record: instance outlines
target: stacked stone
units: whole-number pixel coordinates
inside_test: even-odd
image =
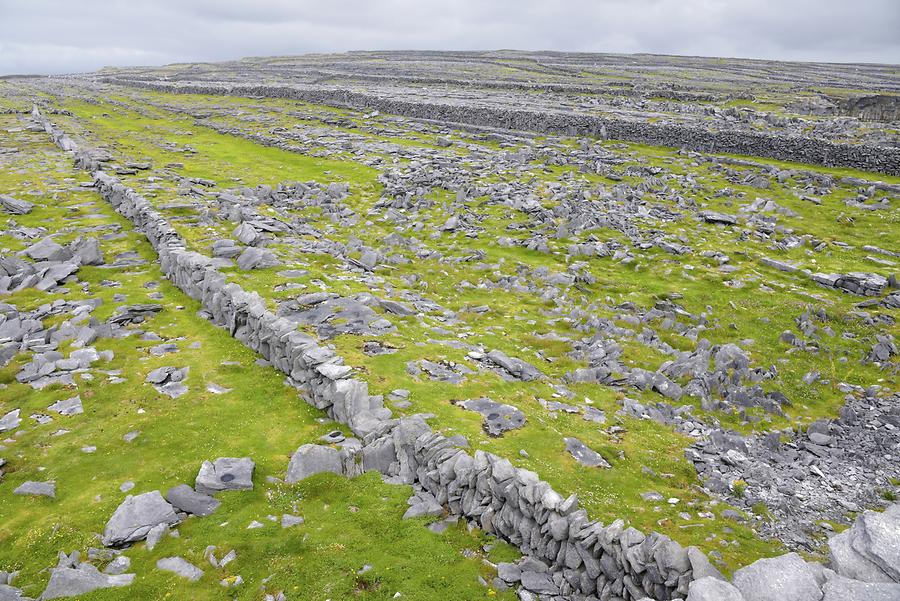
[[[663,98],[683,102],[701,101],[709,102],[738,98],[750,99],[743,94],[718,94],[677,89],[669,87],[638,88],[634,86],[627,87],[608,85],[588,85],[565,83],[552,83],[496,80],[478,80],[479,88],[551,92],[575,94],[601,94],[615,96],[635,96],[645,98]],[[395,74],[383,75],[368,73],[313,69],[308,74],[326,78],[347,78],[356,80],[394,83],[400,81],[408,83],[431,85],[443,85],[467,87],[473,85],[471,80],[441,77],[408,76]]]
[[[508,460],[478,450],[473,457],[449,439],[433,431],[420,416],[394,420],[380,397],[369,395],[366,382],[351,377],[352,369],[330,348],[318,344],[314,338],[296,330],[295,324],[270,312],[259,294],[246,292],[215,269],[209,257],[187,250],[184,240],[148,201],[100,170],[93,175],[100,195],[145,235],[159,254],[162,273],[188,295],[200,302],[212,320],[285,373],[310,402],[336,420],[347,424],[364,443],[342,458],[343,473],[351,475],[375,469],[398,483],[418,483],[452,513],[476,522],[486,531],[508,540],[525,552],[549,563],[551,578],[546,585],[560,594],[635,599],[649,596],[664,601],[685,595],[696,565],[709,565],[704,555],[693,548],[686,550],[667,537],[653,532],[649,537],[618,520],[607,527],[589,520],[574,495],[565,500],[535,473],[514,467]]]
[[[307,400],[340,422],[349,424],[357,435],[363,436],[378,427],[378,421],[390,418],[390,411],[384,408],[380,397],[368,395],[367,383],[349,378],[351,369],[329,348],[318,345],[314,338],[297,331],[294,323],[267,310],[264,301],[258,294],[245,291],[239,285],[226,282],[225,276],[215,269],[210,258],[195,252],[186,250],[184,240],[146,200],[103,172],[97,172],[94,177],[99,193],[122,215],[130,219],[149,240],[159,254],[162,271],[177,287],[202,304],[214,323],[223,326],[236,338],[271,362],[275,367],[289,376],[307,396]]]
[[[877,274],[860,272],[853,272],[846,274],[833,274],[815,273],[811,274],[811,278],[818,283],[824,286],[833,288],[861,296],[880,296],[889,284],[889,279]]]
[[[650,597],[661,601],[686,596],[695,569],[707,570],[708,560],[696,549],[684,549],[676,542],[658,533],[644,534],[618,520],[607,526],[589,519],[574,495],[564,499],[534,472],[514,467],[508,460],[480,450],[472,456],[441,435],[428,430],[419,435],[415,441],[416,481],[452,513],[462,515],[479,524],[482,529],[511,542],[527,554],[545,561],[551,568],[551,583],[544,583],[546,593],[634,599]]]
[[[109,161],[111,157],[107,153],[99,152],[93,149],[83,149],[79,148],[75,150],[75,167],[92,173],[102,168],[102,163]]]
[[[54,143],[64,151],[73,151],[77,150],[77,146],[74,141],[42,115],[36,105],[32,109],[31,117],[41,125]]]
[[[545,560],[553,569],[554,586],[563,594],[614,595],[637,599],[647,596],[663,600],[686,594],[695,563],[705,560],[699,552],[690,553],[669,538],[655,533],[647,536],[619,521],[607,526],[589,521],[574,497],[564,499],[534,473],[513,467],[509,461],[480,451],[473,457],[445,437],[432,431],[421,418],[390,420],[390,411],[383,407],[381,397],[368,395],[367,383],[350,377],[351,369],[329,348],[320,346],[312,337],[297,331],[294,324],[267,311],[261,297],[226,282],[207,257],[170,246],[161,249],[163,271],[178,287],[201,302],[213,320],[290,376],[313,405],[326,411],[333,419],[347,424],[365,442],[352,458],[344,461],[344,473],[350,475],[374,469],[403,483],[418,483],[451,512],[477,522],[484,530],[510,541],[526,553]]]
[[[534,473],[516,468],[505,459],[479,451],[473,457],[439,434],[432,432],[422,419],[390,420],[390,411],[383,407],[381,397],[368,395],[367,383],[350,377],[351,370],[333,351],[300,332],[293,323],[270,312],[257,294],[247,292],[217,271],[208,257],[184,249],[184,241],[146,201],[101,171],[94,176],[102,196],[146,234],[160,254],[163,273],[188,295],[200,301],[214,322],[227,328],[233,335],[291,377],[312,404],[348,426],[366,442],[360,452],[362,470],[376,470],[405,482],[418,482],[453,513],[478,522],[484,530],[496,534],[555,567],[554,584],[562,594],[611,594],[638,599],[648,595],[663,601],[685,593],[694,571],[687,551],[667,537],[654,533],[648,536],[618,521],[606,528],[596,522],[590,522],[574,496],[565,500]]]
[[[367,383],[351,377],[352,369],[330,348],[319,345],[313,337],[297,331],[293,323],[268,311],[262,298],[230,282],[213,267],[211,258],[186,250],[184,240],[147,201],[101,170],[93,175],[100,194],[145,234],[159,254],[163,273],[184,292],[200,302],[213,320],[285,373],[311,403],[338,421],[347,424],[364,443],[340,451],[340,471],[351,476],[374,469],[398,483],[417,484],[454,515],[461,515],[549,565],[547,573],[522,572],[522,585],[535,592],[592,599],[617,597],[628,600],[648,597],[663,601],[684,597],[701,600],[707,587],[724,587],[737,598],[772,573],[808,584],[818,594],[835,578],[815,578],[823,568],[795,561],[793,555],[758,562],[744,569],[746,579],[735,578],[736,589],[721,581],[703,554],[694,547],[686,549],[660,533],[644,534],[618,520],[607,526],[588,519],[574,495],[565,499],[533,472],[515,467],[507,460],[479,450],[472,456],[447,437],[433,431],[419,415],[397,421],[383,405],[381,397],[368,395]],[[859,569],[879,560],[879,570],[894,570],[893,564],[858,543],[865,537],[847,535],[846,540],[838,538],[832,548],[836,572],[852,583],[869,580]],[[791,560],[800,565],[796,570],[787,570],[782,564]],[[895,519],[896,509],[884,515]],[[693,580],[702,586],[691,587]]]
[[[115,178],[99,170],[94,175],[94,183],[103,198],[109,202],[117,212],[131,221],[139,232],[145,235],[158,252],[162,249],[173,250],[185,248],[185,243],[176,230],[169,225],[167,221],[147,200],[128,189]]]
[[[900,176],[900,149],[866,144],[843,144],[814,138],[741,131],[711,131],[701,127],[681,124],[653,123],[566,112],[546,112],[473,105],[401,100],[374,94],[339,89],[307,86],[265,86],[245,84],[181,83],[167,83],[105,78],[110,83],[176,93],[227,95],[254,97],[287,98],[311,103],[379,111],[419,119],[573,136],[597,136],[654,145],[684,148],[700,152],[739,154],[829,166],[846,167]]]

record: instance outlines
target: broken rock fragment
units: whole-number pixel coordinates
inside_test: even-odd
[[[206,516],[211,514],[220,506],[220,501],[209,495],[196,491],[187,485],[183,484],[172,488],[167,492],[165,497],[168,502],[176,508],[187,513],[200,516]]]
[[[15,409],[5,414],[0,420],[0,432],[10,431],[18,428],[21,422],[20,415],[20,409]]]
[[[22,215],[30,213],[34,206],[33,204],[26,201],[20,200],[8,195],[0,194],[0,206],[5,212],[16,215]]]
[[[611,466],[600,454],[587,446],[577,438],[568,437],[563,439],[566,445],[566,449],[578,463],[587,467],[595,467],[610,468]]]
[[[153,385],[157,391],[173,398],[180,397],[188,391],[187,386],[182,381],[187,377],[190,367],[178,368],[171,366],[164,366],[151,371],[144,381]]]
[[[237,259],[237,264],[239,268],[243,270],[262,269],[278,266],[282,263],[272,251],[255,247],[247,247]]]
[[[497,350],[493,350],[486,354],[486,358],[506,371],[515,378],[525,381],[530,381],[542,378],[543,374],[532,365],[520,359],[510,357],[501,351]]]
[[[64,247],[56,242],[51,237],[46,237],[22,251],[23,254],[36,261],[47,261],[51,260],[58,261],[63,261],[71,258],[71,254],[66,252]]]

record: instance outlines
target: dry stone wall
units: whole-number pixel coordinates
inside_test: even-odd
[[[758,561],[737,571],[729,585],[696,547],[685,548],[660,533],[645,534],[617,520],[607,526],[589,519],[574,495],[564,499],[534,472],[514,467],[510,461],[484,451],[468,452],[463,441],[433,432],[421,415],[395,419],[379,397],[370,395],[365,381],[353,377],[353,370],[329,347],[320,345],[316,338],[296,330],[295,324],[270,312],[261,296],[226,281],[208,256],[188,250],[183,238],[148,201],[102,170],[107,155],[77,145],[35,109],[32,114],[59,147],[74,152],[77,167],[90,170],[100,195],[149,239],[159,256],[162,272],[185,293],[199,301],[210,319],[282,370],[308,401],[351,429],[358,438],[346,442],[341,451],[322,445],[303,445],[292,458],[286,479],[290,481],[326,470],[352,476],[372,470],[382,473],[389,482],[411,484],[417,491],[413,498],[424,499],[516,545],[528,557],[518,564],[500,564],[497,575],[507,583],[521,583],[520,598],[576,601],[669,600],[705,601],[795,598],[799,601],[893,599],[900,595],[900,558],[895,541],[900,540],[900,506],[891,506],[885,513],[864,513],[851,530],[830,540],[831,570],[792,553]]]
[[[163,274],[189,296],[199,301],[212,320],[284,372],[309,402],[349,428],[363,441],[342,463],[348,476],[376,469],[394,483],[414,484],[428,491],[451,512],[516,545],[524,553],[548,563],[548,585],[555,594],[589,598],[655,599],[665,601],[686,596],[691,580],[716,572],[698,548],[685,548],[658,532],[647,535],[618,520],[607,526],[589,519],[574,495],[564,498],[534,472],[514,467],[508,460],[479,450],[472,455],[455,441],[433,431],[420,415],[392,420],[390,410],[383,407],[382,397],[369,395],[367,383],[352,376],[352,371],[332,349],[318,344],[317,339],[296,330],[295,324],[270,312],[259,295],[227,281],[207,256],[188,250],[183,239],[148,201],[100,169],[92,174],[98,193],[147,237],[158,254]],[[74,143],[35,109],[34,114],[55,141],[68,140],[64,149],[76,151]],[[95,166],[102,163],[103,155],[80,149],[75,153],[80,166]]]
[[[363,81],[396,83],[400,82],[423,85],[442,85],[536,92],[549,92],[573,94],[601,94],[613,96],[634,96],[646,98],[662,98],[678,101],[713,101],[728,97],[750,98],[748,94],[718,94],[678,89],[670,86],[660,87],[637,86],[620,84],[590,85],[494,80],[481,80],[475,81],[455,78],[397,75],[384,75],[360,72],[323,70],[310,70],[307,74],[325,78],[339,78]]]
[[[567,112],[543,112],[440,102],[409,101],[367,93],[329,88],[240,84],[236,85],[167,83],[107,78],[108,82],[166,92],[294,99],[323,105],[369,109],[413,118],[497,128],[576,136],[601,136],[619,140],[687,149],[700,152],[737,154],[804,163],[838,167],[845,167],[900,176],[900,148],[858,144],[840,144],[814,138],[734,131],[715,131],[688,125],[640,122]]]

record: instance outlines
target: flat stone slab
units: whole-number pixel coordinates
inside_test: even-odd
[[[36,261],[46,261],[58,256],[64,252],[64,247],[57,243],[51,238],[47,237],[26,248],[22,253]]]
[[[291,514],[283,514],[280,522],[282,528],[287,528],[302,524],[305,522],[304,518],[300,516],[296,516]]]
[[[168,557],[159,559],[156,563],[157,568],[161,570],[171,572],[188,580],[194,582],[200,579],[204,573],[201,569],[180,557]]]
[[[409,498],[407,502],[409,506],[402,519],[407,519],[430,516],[434,517],[443,515],[444,509],[437,501],[434,496],[426,491],[418,491]]]
[[[271,251],[264,249],[253,247],[246,247],[237,260],[237,264],[239,268],[243,270],[262,269],[278,266],[282,264],[276,255]]]
[[[184,380],[188,374],[188,368],[179,368],[172,366],[164,366],[153,370],[145,377],[145,382],[157,385],[161,385],[168,382],[179,382]]]
[[[434,381],[440,381],[452,384],[460,384],[466,380],[466,376],[475,372],[464,365],[458,363],[450,364],[439,363],[424,359],[408,362],[406,370],[410,375],[417,377],[423,373],[430,379]]]
[[[0,194],[0,209],[7,213],[17,215],[22,215],[30,213],[34,206],[32,203],[26,201],[20,200],[8,195]]]
[[[51,498],[55,498],[55,482],[51,481],[44,482],[30,481],[26,481],[14,490],[13,493],[18,495],[37,496],[45,496]]]
[[[217,458],[214,462],[204,461],[195,480],[195,490],[200,493],[209,494],[227,490],[249,490],[253,488],[252,478],[255,464],[248,456],[243,458]]]
[[[14,587],[0,582],[0,601],[31,601],[31,597],[25,597],[20,589]]]
[[[189,367],[179,368],[172,366],[163,366],[152,371],[145,377],[145,382],[152,384],[157,391],[172,398],[177,398],[189,391],[184,382],[188,375],[189,371]]]
[[[165,384],[160,386],[156,386],[157,390],[173,399],[181,397],[189,391],[187,386],[180,382],[168,382]]]
[[[739,590],[729,583],[711,576],[707,576],[691,582],[689,586],[687,601],[745,601]]]
[[[226,388],[215,383],[209,382],[206,386],[206,390],[214,394],[224,394],[230,392],[231,390],[230,388]]]
[[[300,324],[314,326],[319,337],[324,338],[332,338],[341,334],[368,335],[378,335],[396,330],[394,326],[366,304],[352,298],[334,298],[328,293],[314,293],[299,298],[294,301],[286,301],[279,306],[278,315]]]
[[[485,355],[485,358],[494,364],[500,367],[507,372],[514,378],[525,381],[530,381],[539,379],[544,376],[537,368],[521,359],[510,357],[499,350],[493,350]]]
[[[839,576],[833,576],[828,579],[823,588],[824,595],[821,601],[895,601],[900,600],[900,583],[873,583],[850,579]]]
[[[476,399],[468,400],[456,403],[459,407],[482,414],[483,420],[483,428],[489,435],[497,437],[507,431],[523,427],[525,423],[525,414],[514,406],[498,403],[486,397]]]

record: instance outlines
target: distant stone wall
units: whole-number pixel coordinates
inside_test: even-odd
[[[522,109],[404,100],[367,93],[327,88],[241,84],[169,83],[106,78],[111,83],[176,93],[211,94],[250,97],[287,98],[323,105],[369,109],[420,119],[574,136],[605,136],[610,138],[653,145],[683,148],[700,152],[737,154],[826,166],[845,167],[900,176],[900,148],[865,145],[839,144],[815,138],[735,131],[713,131],[689,125],[649,123],[567,112],[541,112]]]
[[[552,92],[574,94],[590,94],[647,98],[660,98],[682,102],[705,101],[716,101],[731,98],[751,98],[746,94],[720,94],[663,87],[624,85],[611,85],[532,82],[508,80],[484,80],[478,79],[468,80],[451,78],[403,75],[390,75],[345,71],[335,71],[317,69],[306,72],[324,78],[342,78],[363,81],[396,83],[400,82],[425,85],[446,85],[477,88]]]
[[[32,110],[31,116],[40,123],[53,142],[60,148],[65,151],[76,151],[78,147],[65,133],[54,125],[47,119],[41,115],[36,106]]]
[[[369,395],[367,382],[355,378],[333,349],[318,344],[315,338],[297,330],[296,324],[269,311],[260,295],[229,282],[212,264],[211,258],[186,249],[185,241],[151,204],[116,178],[96,169],[92,175],[99,194],[146,236],[159,255],[162,273],[187,295],[199,301],[212,320],[288,376],[307,401],[348,427],[363,441],[349,461],[351,474],[375,469],[396,482],[420,485],[451,511],[517,546],[523,553],[545,560],[551,567],[554,582],[565,595],[633,600],[648,597],[662,601],[685,597],[691,580],[712,570],[706,556],[694,547],[686,549],[666,536],[656,533],[646,535],[618,520],[607,526],[589,519],[574,495],[564,499],[533,472],[515,467],[507,460],[479,450],[472,454],[432,429],[418,416],[393,420],[381,397]],[[74,143],[35,109],[33,114],[56,141],[69,140],[62,149],[73,150]],[[102,159],[84,148],[76,152],[78,166],[96,168]]]

